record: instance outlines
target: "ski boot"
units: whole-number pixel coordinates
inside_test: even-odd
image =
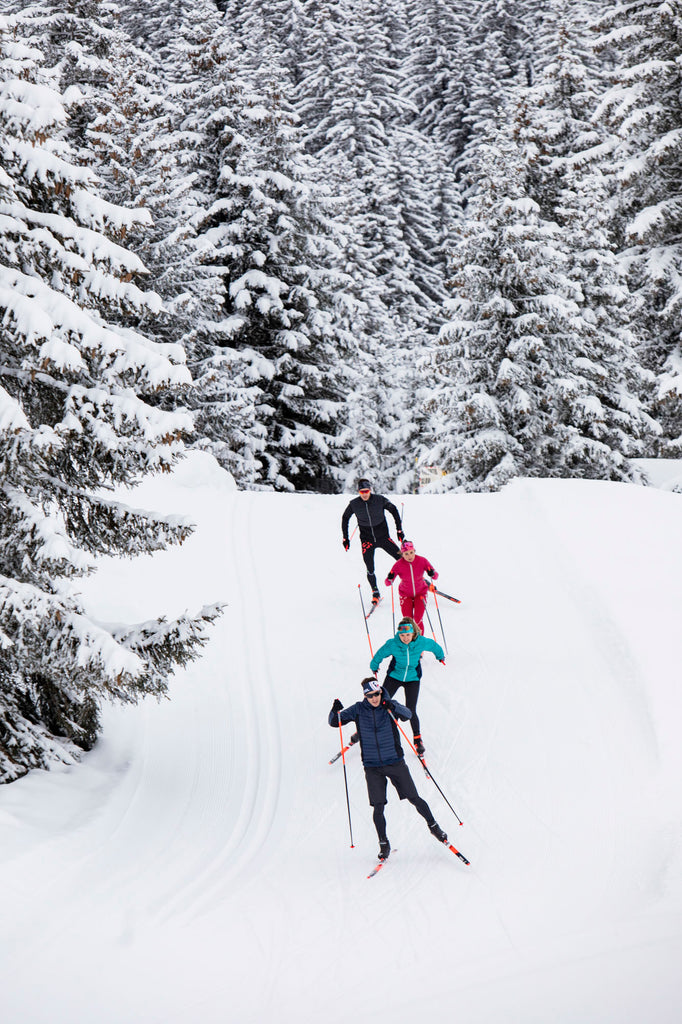
[[[390,843],[387,839],[386,841],[380,841],[380,847],[378,855],[378,860],[384,860],[388,858],[390,853]]]
[[[439,842],[443,843],[447,843],[448,838],[446,833],[441,829],[437,822],[435,822],[430,826],[429,826],[431,833]]]

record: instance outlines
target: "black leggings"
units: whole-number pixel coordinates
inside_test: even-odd
[[[394,677],[387,675],[382,686],[391,699],[400,687],[404,687],[405,697],[405,706],[412,712],[412,716],[410,720],[413,736],[420,736],[420,724],[416,709],[420,688],[420,680],[404,682],[402,682]]]
[[[386,804],[379,804],[374,806],[373,811],[373,820],[380,843],[387,841],[386,823],[384,809]],[[421,796],[415,799],[409,800],[420,814],[426,821],[429,827],[434,823],[433,815],[426,801]]]
[[[365,771],[369,800],[373,808],[373,820],[380,842],[386,841],[386,824],[384,810],[386,799],[387,781],[390,779],[400,799],[407,799],[424,819],[430,827],[434,822],[434,816],[427,802],[419,795],[408,768],[403,760],[398,763],[379,767],[366,767]]]
[[[380,548],[384,550],[397,560],[401,555],[400,550],[390,536],[386,536],[375,541],[367,540],[362,540],[362,555],[367,571],[367,578],[373,592],[378,590],[374,562],[376,548]]]

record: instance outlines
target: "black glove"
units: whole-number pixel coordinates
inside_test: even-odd
[[[339,713],[343,708],[343,704],[337,697],[333,703],[331,711],[334,713]]]
[[[395,713],[395,709],[396,710],[394,701],[392,699],[386,698],[382,703],[387,710],[392,713]]]
[[[402,529],[397,530],[397,537],[400,542],[404,541],[405,538]]]
[[[347,538],[343,538],[342,542],[343,544],[344,550],[347,551],[349,550],[350,542]]]

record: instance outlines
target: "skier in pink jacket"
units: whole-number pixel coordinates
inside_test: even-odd
[[[392,584],[396,576],[400,577],[399,595],[402,616],[413,618],[423,633],[423,619],[429,586],[424,577],[425,571],[434,582],[438,578],[438,574],[426,557],[417,554],[414,545],[411,541],[404,540],[401,545],[401,558],[394,563],[385,581],[387,587]]]

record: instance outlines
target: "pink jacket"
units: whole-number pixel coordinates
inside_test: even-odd
[[[424,578],[424,574],[427,570],[434,580],[438,579],[438,574],[428,560],[420,555],[416,555],[411,563],[402,557],[395,562],[390,571],[387,579],[388,583],[391,577],[400,576],[399,594],[405,596],[420,596],[427,592],[429,584]]]

